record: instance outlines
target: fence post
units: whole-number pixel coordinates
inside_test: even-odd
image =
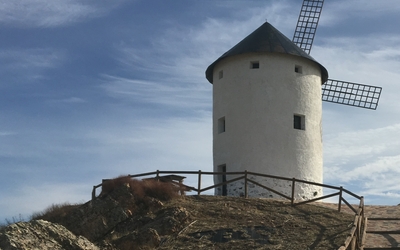
[[[245,188],[244,186],[245,190],[245,198],[248,198],[248,194],[247,179],[247,170],[245,170]]]
[[[362,240],[361,236],[361,232],[363,219],[362,216],[359,216],[359,218],[357,228],[357,236],[356,234],[357,238],[356,241],[358,248],[362,249],[361,248],[361,238]]]
[[[359,216],[360,218],[358,225],[359,229],[358,240],[357,238],[358,246],[361,250],[362,249],[364,242],[363,243],[364,235],[366,232],[366,220],[364,212],[364,198],[362,195],[360,198],[359,210],[360,212]]]
[[[361,214],[364,219],[365,214],[363,213],[365,212],[364,209],[364,198],[362,195],[360,201],[360,205],[362,208],[362,214]]]
[[[93,186],[92,195],[92,199],[93,201],[96,197],[96,186]]]
[[[342,197],[343,188],[341,185],[340,187],[339,199],[338,206],[338,211],[340,212],[341,211],[341,207]]]
[[[157,170],[156,173],[156,180],[159,181],[159,170]]]
[[[350,243],[350,248],[351,250],[355,250],[359,248],[356,248],[357,243],[356,236],[354,235]]]
[[[292,181],[292,188],[291,203],[292,207],[294,204],[295,189],[295,180],[297,179],[293,178]]]
[[[197,193],[198,197],[200,195],[201,183],[201,170],[199,170],[198,181],[198,195]]]

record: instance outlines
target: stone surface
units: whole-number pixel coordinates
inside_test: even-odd
[[[41,220],[34,220],[30,222],[20,222],[9,226],[0,231],[0,249],[7,250],[30,250],[34,249],[49,250],[65,249],[78,250],[98,250],[99,248],[82,236],[76,236],[64,227],[60,225]]]
[[[111,192],[84,204],[65,207],[58,207],[54,210],[43,214],[36,220],[9,225],[0,231],[0,250],[51,249],[85,250],[99,249],[103,250],[154,249],[160,245],[161,236],[166,237],[177,234],[188,224],[190,215],[186,209],[181,206],[165,208],[163,203],[156,198],[147,196],[141,197],[135,197],[132,193],[129,185],[122,185],[117,187]]]
[[[141,249],[154,249],[159,246],[159,245],[161,241],[160,237],[156,230],[151,228],[147,228],[138,232],[135,232],[125,236],[116,241],[115,244],[116,245],[118,249],[122,250]]]

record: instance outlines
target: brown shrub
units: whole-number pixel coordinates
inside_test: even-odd
[[[131,179],[129,176],[120,176],[116,178],[103,181],[102,186],[102,191],[100,195],[101,196],[107,194],[111,192],[117,187],[123,185],[121,184],[129,183]]]
[[[129,182],[130,189],[132,194],[133,194],[136,199],[141,200],[145,198],[146,196],[146,194],[144,188],[143,181],[138,180],[134,179],[130,179]]]
[[[145,195],[149,197],[152,197],[158,199],[162,201],[166,201],[179,197],[179,188],[173,184],[169,182],[162,182],[154,180],[144,180],[146,181],[142,181],[144,187]]]
[[[116,188],[124,184],[128,184],[132,193],[137,201],[142,201],[147,197],[158,199],[163,201],[167,201],[179,197],[179,188],[173,184],[169,182],[161,182],[153,179],[145,180],[141,180],[133,179],[128,176],[119,176],[119,177],[102,182],[102,191],[100,195],[101,197],[111,192]]]

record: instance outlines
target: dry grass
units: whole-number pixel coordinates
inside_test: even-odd
[[[148,197],[154,198],[163,201],[167,201],[179,197],[179,188],[169,182],[162,182],[154,180],[141,180],[133,179],[128,176],[122,176],[105,181],[102,186],[102,191],[100,196],[103,196],[109,194],[119,186],[124,185],[129,185],[131,192],[134,196],[136,200],[141,201]]]
[[[31,218],[32,220],[36,220],[41,219],[49,221],[53,221],[54,218],[58,218],[63,217],[77,207],[81,205],[82,204],[71,204],[67,202],[66,203],[58,204],[53,204],[47,208],[43,211],[32,214]]]
[[[160,249],[268,249],[313,250],[317,249],[324,250],[338,249],[345,241],[354,221],[354,215],[343,213],[327,208],[309,204],[292,207],[289,202],[285,202],[280,200],[230,197],[206,196],[187,196],[182,199],[169,202],[167,206],[181,206],[190,211],[193,224],[189,225],[181,234],[163,239]]]
[[[14,216],[10,219],[6,218],[4,222],[0,222],[0,230],[1,230],[6,227],[12,224],[14,224],[20,222],[26,221],[24,217],[23,218],[22,214],[18,214],[20,215],[18,217]]]

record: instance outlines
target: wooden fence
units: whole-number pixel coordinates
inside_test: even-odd
[[[353,193],[343,188],[324,184],[291,178],[256,173],[247,171],[241,172],[202,172],[201,170],[197,171],[161,171],[157,170],[157,171],[127,176],[134,178],[150,176],[155,179],[161,179],[165,175],[197,175],[197,187],[191,187],[178,182],[178,184],[181,188],[187,191],[193,191],[200,195],[204,192],[227,184],[244,180],[244,197],[248,199],[248,184],[251,183],[278,195],[290,201],[292,206],[296,206],[321,200],[333,197],[338,196],[338,211],[342,211],[342,202],[355,213],[355,218],[350,232],[343,246],[340,247],[339,250],[351,250],[362,249],[365,241],[366,218],[364,214],[364,198]],[[296,183],[303,183],[322,187],[327,189],[336,190],[337,192],[327,195],[304,201],[295,201],[295,193]],[[291,197],[271,188],[263,185],[251,179],[250,176],[255,176],[273,179],[284,180],[292,182],[291,188],[292,186]],[[223,175],[227,176],[231,175],[240,176],[229,180],[211,186],[202,187],[202,176],[208,176]],[[342,195],[346,194],[360,201],[359,204],[356,208],[348,202]],[[103,183],[93,186],[92,199],[96,199],[96,189],[102,186]]]

